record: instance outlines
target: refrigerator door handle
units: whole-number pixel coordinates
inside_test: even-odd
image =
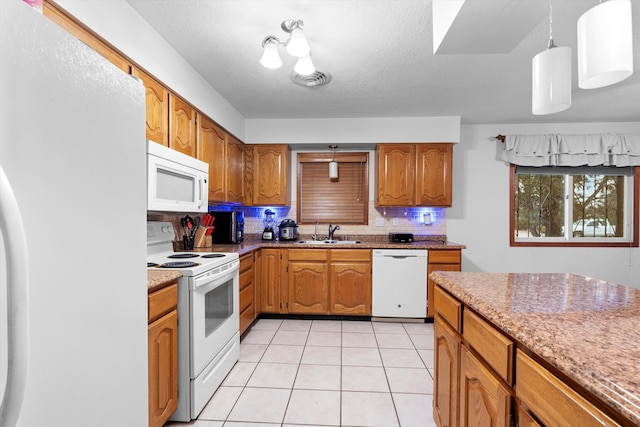
[[[16,198],[4,171],[0,165],[0,233],[4,241],[6,264],[7,309],[7,368],[6,382],[2,401],[0,405],[0,425],[13,427],[17,423],[25,392],[28,369],[29,345],[29,308],[27,243],[24,226]]]

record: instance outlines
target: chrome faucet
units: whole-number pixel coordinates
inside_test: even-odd
[[[341,226],[337,225],[334,227],[333,228],[331,224],[329,224],[328,235],[328,240],[333,240],[334,238],[333,236],[335,231],[339,230]]]

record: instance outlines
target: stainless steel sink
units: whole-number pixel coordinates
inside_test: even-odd
[[[358,244],[362,243],[361,241],[357,240],[301,240],[297,243],[308,244]]]

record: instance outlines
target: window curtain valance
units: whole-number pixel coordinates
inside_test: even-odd
[[[506,135],[504,139],[504,149],[502,153],[502,160],[516,165],[540,167],[551,166],[596,166],[600,165],[621,167],[634,166],[640,166],[640,134],[594,134],[580,135],[546,134],[544,135]]]

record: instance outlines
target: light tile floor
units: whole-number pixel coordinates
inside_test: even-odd
[[[433,369],[433,324],[417,323],[393,323],[358,321],[260,319],[242,339],[240,359],[197,419],[190,423],[168,423],[164,427],[275,427],[311,426],[402,427],[435,427],[432,417]]]

